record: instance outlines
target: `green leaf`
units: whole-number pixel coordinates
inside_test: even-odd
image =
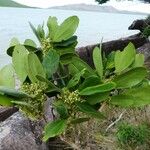
[[[47,83],[47,84],[50,90],[51,88],[52,91],[56,91],[61,92],[61,89],[60,89],[53,84],[50,80],[48,80],[45,78],[39,75],[36,75],[36,77],[39,81]]]
[[[111,69],[115,67],[114,59],[115,57],[115,51],[112,51],[108,56],[107,58],[106,69]]]
[[[115,96],[112,97],[110,102],[111,104],[123,107],[140,107],[150,104],[150,86],[145,86],[147,87],[143,87],[131,89],[127,90],[122,94]]]
[[[49,78],[57,71],[59,64],[59,58],[60,60],[59,56],[56,51],[52,50],[50,50],[45,56],[42,63],[45,70],[48,78]]]
[[[13,104],[11,101],[13,100],[13,99],[6,96],[0,94],[0,105],[9,107],[14,105]]]
[[[12,38],[8,49],[7,50],[7,54],[10,56],[12,56],[14,49],[16,45],[20,44],[17,38]]]
[[[72,58],[77,56],[76,53],[67,53],[60,56],[60,61],[63,65],[67,65],[71,63],[72,62]]]
[[[53,40],[55,42],[61,42],[61,41],[69,39],[75,32],[78,26],[79,22],[79,20],[77,16],[72,16],[68,18],[58,27],[58,28],[54,35]]]
[[[31,51],[28,55],[26,63],[26,70],[29,78],[33,83],[38,81],[38,78],[37,80],[36,75],[39,75],[43,77],[44,79],[46,76],[46,74],[42,65],[40,61],[36,55],[32,52]]]
[[[44,129],[44,134],[43,141],[45,141],[45,142],[50,138],[57,136],[63,133],[65,130],[67,126],[67,120],[58,120],[51,122],[46,125]]]
[[[12,62],[16,73],[21,82],[24,82],[27,76],[27,72],[25,68],[26,64],[26,61],[28,53],[27,49],[23,46],[21,45],[17,45],[14,49],[12,57]]]
[[[85,88],[93,86],[100,84],[100,80],[98,76],[94,75],[92,76],[91,76],[85,79],[85,81],[80,85],[79,90],[83,90]]]
[[[80,91],[80,95],[90,95],[98,93],[102,93],[113,90],[116,86],[117,85],[113,82],[109,82],[107,83],[101,84],[94,86],[88,87]]]
[[[124,49],[122,52],[118,51],[116,52],[115,57],[115,63],[116,73],[120,73],[124,70],[128,68],[133,62],[135,58],[136,52],[134,45],[131,43],[129,43]]]
[[[38,25],[37,29],[37,33],[39,37],[41,40],[44,39],[45,39],[45,32],[43,28],[43,25]]]
[[[144,55],[142,54],[136,54],[134,63],[133,63],[132,67],[142,67],[144,64]]]
[[[57,18],[55,17],[51,17],[51,15],[48,19],[47,24],[47,26],[49,30],[49,35],[51,39],[53,39],[56,32],[58,28]]]
[[[99,112],[92,107],[92,106],[87,103],[77,103],[77,106],[80,111],[87,114],[88,115],[95,118],[101,119],[105,118],[104,115],[100,112]]]
[[[15,86],[15,80],[14,73],[15,75],[14,69],[11,64],[4,66],[0,71],[0,86],[4,86],[12,88],[16,87]]]
[[[86,63],[79,58],[77,57],[73,57],[72,59],[72,63],[71,64],[74,69],[73,73],[75,73],[75,74],[82,71],[84,69],[86,69],[84,75],[82,76],[86,78],[92,75],[96,75],[93,69]],[[76,72],[77,73],[74,72],[75,70]]]
[[[2,86],[0,86],[0,92],[6,95],[11,96],[17,98],[24,98],[29,97],[31,96],[27,94],[21,91],[20,91],[10,88]]]
[[[113,96],[111,99],[110,103],[114,105],[125,107],[130,107],[134,105],[134,101],[136,101],[136,99],[134,99],[134,97],[127,95],[116,95],[118,96]]]
[[[115,77],[113,81],[114,82],[116,83],[116,86],[118,89],[123,88],[129,88],[136,85],[142,81],[147,75],[147,70],[145,68],[141,67],[136,67],[138,68],[133,68],[133,69],[126,72],[120,75]]]
[[[34,41],[30,39],[26,39],[24,42],[24,45],[29,46],[36,48],[37,48],[37,46],[35,42]]]
[[[10,102],[16,105],[23,106],[32,107],[33,109],[33,106],[26,102],[22,101],[14,101],[14,100]]]
[[[73,124],[77,124],[85,122],[90,120],[90,118],[75,118],[77,119],[72,119],[70,123]]]
[[[101,47],[100,49],[97,47],[95,47],[93,51],[93,59],[94,65],[98,74],[102,80],[103,74],[103,65],[101,51]]]
[[[96,105],[94,104],[100,103],[108,99],[110,92],[107,92],[103,93],[99,93],[88,96],[85,98],[86,102],[87,102],[91,105]]]
[[[85,69],[82,70],[82,71],[74,75],[73,77],[69,82],[67,86],[69,88],[71,88],[75,86],[79,83],[81,76],[83,76],[84,72],[85,74]]]
[[[56,109],[60,116],[60,118],[64,119],[68,118],[68,113],[67,106],[61,101],[57,101],[53,103],[55,109]]]
[[[67,47],[77,42],[77,36],[72,36],[72,37],[64,41],[60,42],[53,43],[55,48],[55,46],[63,47]]]
[[[39,35],[38,34],[37,30],[36,29],[32,24],[32,23],[29,22],[29,24],[33,32],[37,38],[40,43],[41,43],[41,39]]]

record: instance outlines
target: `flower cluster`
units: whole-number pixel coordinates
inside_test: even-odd
[[[43,54],[46,54],[49,50],[51,48],[50,39],[48,37],[47,39],[43,39],[42,42],[42,46]]]
[[[28,104],[30,105],[24,105],[20,107],[21,111],[26,114],[26,115],[32,119],[38,119],[42,117],[43,115],[44,102],[46,101],[46,95],[44,93],[45,89],[46,91],[47,86],[44,84],[38,83],[34,83],[28,84],[30,83],[25,83],[21,86],[21,90],[31,96],[32,97],[26,98],[24,98],[24,101]]]

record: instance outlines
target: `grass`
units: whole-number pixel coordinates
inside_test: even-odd
[[[66,133],[65,133],[61,136],[61,140],[67,143],[72,149],[77,150],[150,150],[150,142],[149,144],[150,138],[150,134],[149,130],[150,122],[149,116],[150,108],[149,106],[141,108],[124,110],[122,108],[116,107],[112,107],[105,105],[107,106],[103,107],[103,111],[107,113],[107,118],[104,120],[100,120],[94,119],[84,123],[78,124],[69,128]],[[109,126],[119,118],[120,114],[125,111],[125,113],[123,114],[121,119],[110,128],[106,132],[106,130]],[[124,124],[120,122],[129,122]]]

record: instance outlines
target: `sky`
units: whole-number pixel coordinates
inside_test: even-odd
[[[15,1],[29,6],[33,6],[37,7],[46,8],[53,6],[58,6],[72,4],[80,4],[78,3],[92,4],[96,5],[98,4],[94,1],[96,0],[13,0]],[[140,3],[139,1],[135,0],[132,1],[124,0],[120,2],[116,0],[111,0],[107,3],[103,5],[105,6],[106,5],[112,6],[120,10],[136,11],[141,12],[150,13],[150,4],[148,4]]]

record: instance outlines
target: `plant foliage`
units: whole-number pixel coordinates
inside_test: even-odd
[[[46,33],[44,29],[44,25],[40,25],[36,28],[30,22],[31,29],[39,41],[40,47],[32,40],[28,39],[21,43],[16,39],[12,39],[10,46],[7,50],[7,54],[12,57],[12,65],[4,67],[1,71],[0,84],[0,105],[17,107],[31,119],[40,119],[44,117],[44,104],[47,98],[55,97],[55,102],[53,103],[53,107],[56,111],[58,120],[56,120],[47,124],[44,130],[44,141],[45,141],[52,137],[62,134],[70,125],[83,122],[93,118],[102,119],[106,117],[105,113],[99,110],[103,103],[125,107],[137,107],[150,104],[150,97],[149,93],[150,87],[148,84],[144,86],[145,78],[147,77],[148,73],[144,65],[144,56],[141,54],[137,54],[134,46],[131,42],[125,47],[123,51],[115,51],[105,57],[102,47],[95,47],[93,51],[93,55],[94,69],[80,58],[75,50],[77,43],[77,38],[74,34],[79,24],[79,20],[77,16],[71,16],[59,25],[56,17],[49,17],[47,24],[48,29]],[[17,91],[15,88],[14,75],[15,73],[21,84]],[[9,78],[6,82],[5,78]]]

